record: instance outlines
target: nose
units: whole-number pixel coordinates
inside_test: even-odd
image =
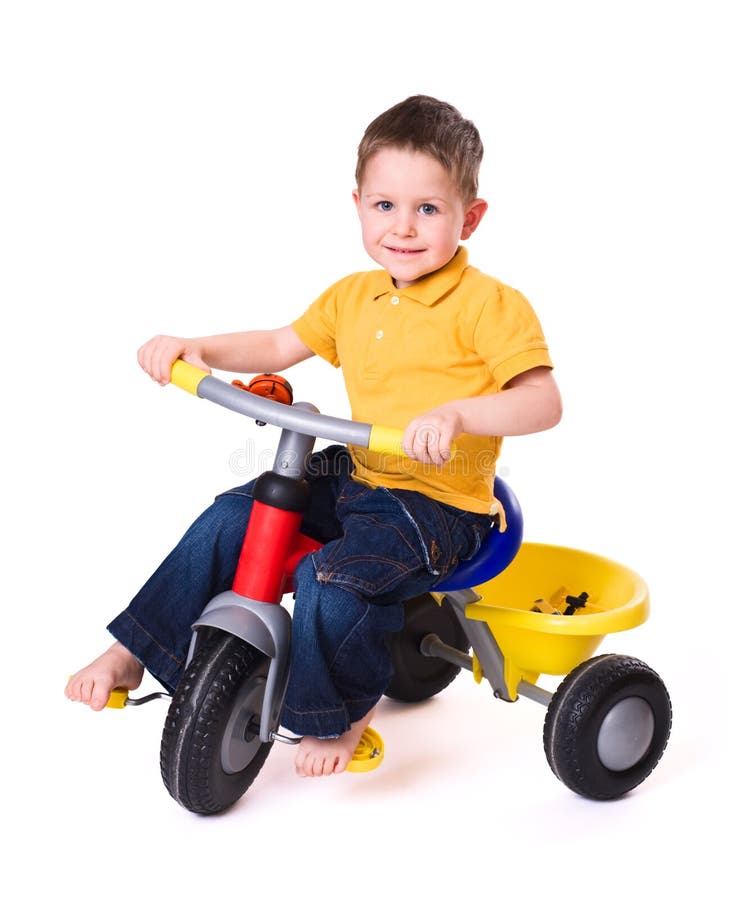
[[[409,210],[398,209],[394,217],[392,225],[392,231],[396,236],[403,237],[412,237],[416,235],[415,221],[413,213]]]

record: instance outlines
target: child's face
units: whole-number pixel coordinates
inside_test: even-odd
[[[360,218],[364,247],[371,258],[389,272],[398,288],[407,287],[422,277],[443,267],[455,254],[459,240],[470,236],[479,223],[487,207],[485,201],[478,199],[465,204],[449,174],[439,162],[426,153],[389,147],[378,151],[367,162],[360,187],[353,194]]]

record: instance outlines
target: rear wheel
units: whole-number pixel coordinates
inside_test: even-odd
[[[204,636],[173,697],[163,731],[160,756],[162,778],[171,796],[188,810],[203,814],[216,813],[230,806],[240,798],[255,779],[273,745],[259,740],[259,725],[269,660],[264,654],[235,636],[210,629]]]
[[[638,659],[613,654],[588,659],[569,674],[555,693],[548,707],[544,728],[545,753],[555,775],[573,791],[592,799],[605,800],[623,795],[645,780],[661,758],[671,730],[671,702],[665,686],[657,673]]]
[[[430,634],[435,634],[445,643],[465,653],[469,650],[470,644],[452,608],[446,599],[439,605],[432,595],[427,593],[405,602],[405,619],[403,631],[390,635],[389,646],[394,669],[394,675],[385,693],[391,699],[407,702],[416,702],[424,700],[438,693],[449,685],[460,672],[459,667],[442,659],[424,656],[420,650],[422,639]]]

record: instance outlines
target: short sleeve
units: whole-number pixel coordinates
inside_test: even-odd
[[[521,373],[540,366],[553,367],[540,323],[528,300],[518,291],[498,282],[496,293],[491,294],[483,305],[474,333],[475,350],[487,364],[497,385],[500,389],[513,378]]]
[[[341,281],[328,289],[316,300],[311,304],[302,316],[292,323],[292,327],[298,336],[312,351],[326,360],[336,367],[340,367],[340,359],[337,351],[336,340],[338,309],[338,301]]]

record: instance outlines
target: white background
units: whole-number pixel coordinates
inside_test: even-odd
[[[403,2],[343,3],[23,2],[0,7],[0,208],[4,439],[3,811],[10,838],[2,879],[19,878],[13,897],[58,889],[80,898],[301,891],[446,897],[454,890],[488,894],[621,897],[676,889],[726,897],[734,867],[728,838],[736,817],[734,645],[737,603],[734,367],[737,245],[736,32],[728,2]],[[603,650],[638,655],[661,673],[674,700],[674,730],[664,759],[647,782],[624,801],[597,805],[570,794],[549,771],[541,746],[542,708],[525,700],[509,708],[464,674],[434,701],[410,710],[383,702],[377,718],[388,756],[376,774],[309,782],[293,777],[291,749],[277,746],[252,790],[227,816],[199,819],[172,803],[158,777],[158,747],[164,704],[96,715],[62,697],[66,677],[109,645],[105,627],[212,494],[251,475],[268,458],[273,434],[172,389],[160,390],[139,372],[134,351],[154,332],[197,334],[286,324],[335,279],[371,264],[362,250],[351,197],[355,149],[366,123],[394,102],[419,91],[449,100],[477,122],[487,147],[480,185],[491,211],[469,244],[472,262],[525,292],[543,320],[565,402],[565,420],[550,433],[507,441],[501,467],[525,508],[528,538],[592,549],[637,568],[650,585],[654,611],[644,627],[605,639]],[[289,374],[299,396],[338,416],[347,413],[339,373],[313,359]]]

